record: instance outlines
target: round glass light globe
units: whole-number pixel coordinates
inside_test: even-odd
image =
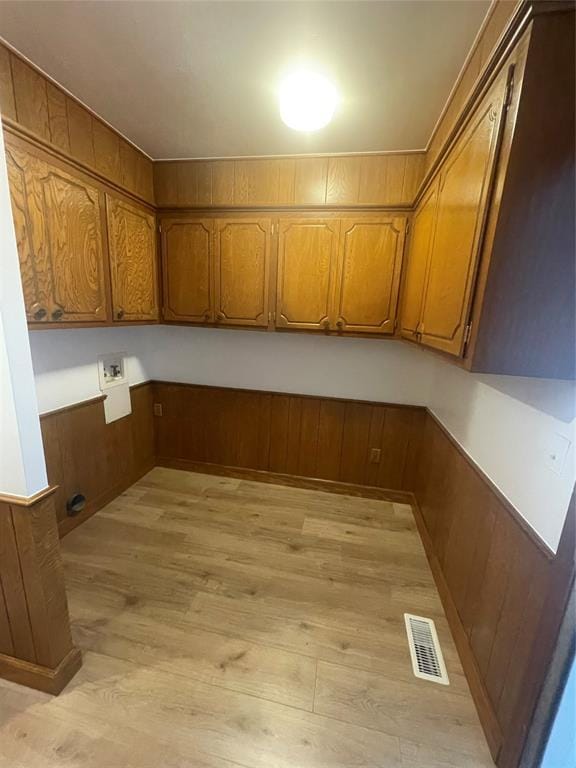
[[[287,76],[281,83],[279,92],[280,114],[283,121],[286,125],[295,130],[308,132],[317,130],[328,124],[333,117],[338,101],[338,93],[334,85],[322,75],[308,71],[298,71]]]

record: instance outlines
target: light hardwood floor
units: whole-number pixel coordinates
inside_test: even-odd
[[[74,636],[84,655],[84,667],[57,699],[0,680],[0,766],[14,768],[437,768],[488,768],[492,764],[409,506],[158,468],[65,538],[62,544]],[[435,619],[451,682],[449,688],[413,678],[403,620],[404,611],[429,616]]]

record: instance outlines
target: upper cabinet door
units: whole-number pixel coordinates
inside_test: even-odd
[[[216,222],[215,275],[216,322],[223,325],[268,326],[269,322],[270,273],[271,257],[271,219],[223,219]]]
[[[402,308],[401,313],[400,332],[403,337],[417,340],[422,314],[425,284],[436,218],[436,210],[438,194],[438,176],[426,192],[414,215],[412,222],[412,231],[405,274]]]
[[[162,236],[162,257],[164,302],[163,306],[164,318],[168,320],[198,323],[213,322],[214,318],[212,237],[214,221],[209,219],[193,219],[175,218],[163,220],[161,224]]]
[[[106,199],[108,227],[109,251],[114,315],[114,319],[120,321],[135,321],[158,320],[158,303],[155,218],[144,209],[128,203],[123,200],[107,195]]]
[[[472,115],[468,125],[450,152],[440,173],[436,223],[430,258],[421,328],[421,343],[457,356],[462,355],[465,339],[465,330],[471,301],[472,291],[485,222],[503,119],[506,84],[502,77]]]
[[[39,299],[46,314],[43,319],[49,322],[95,322],[108,320],[104,266],[104,205],[102,193],[82,180],[38,159],[34,158],[30,163],[26,178],[28,218],[32,235],[35,270],[39,292]]]
[[[20,265],[21,276],[27,319],[32,322],[40,322],[49,320],[47,309],[49,302],[51,286],[46,284],[46,275],[38,271],[39,266],[33,252],[32,223],[28,203],[28,188],[34,159],[26,153],[6,147],[6,157],[14,226]]]
[[[307,329],[335,329],[333,306],[340,223],[338,219],[325,219],[288,218],[280,220],[279,231],[276,321],[276,327]]]
[[[342,219],[335,299],[336,328],[341,332],[394,334],[405,231],[406,219],[402,217],[365,217],[354,219]]]

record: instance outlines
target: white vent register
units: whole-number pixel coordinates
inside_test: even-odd
[[[434,622],[430,619],[409,614],[404,614],[410,652],[414,674],[416,677],[449,686],[449,681]]]

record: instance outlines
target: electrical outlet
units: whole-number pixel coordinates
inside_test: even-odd
[[[370,451],[370,463],[376,464],[380,463],[381,457],[381,449],[377,448],[372,448]]]
[[[163,408],[161,403],[154,403],[153,406],[153,410],[154,416],[160,417],[163,416]]]
[[[552,437],[549,442],[546,454],[546,467],[560,476],[563,472],[566,460],[571,443],[569,439],[560,434],[556,433]]]

